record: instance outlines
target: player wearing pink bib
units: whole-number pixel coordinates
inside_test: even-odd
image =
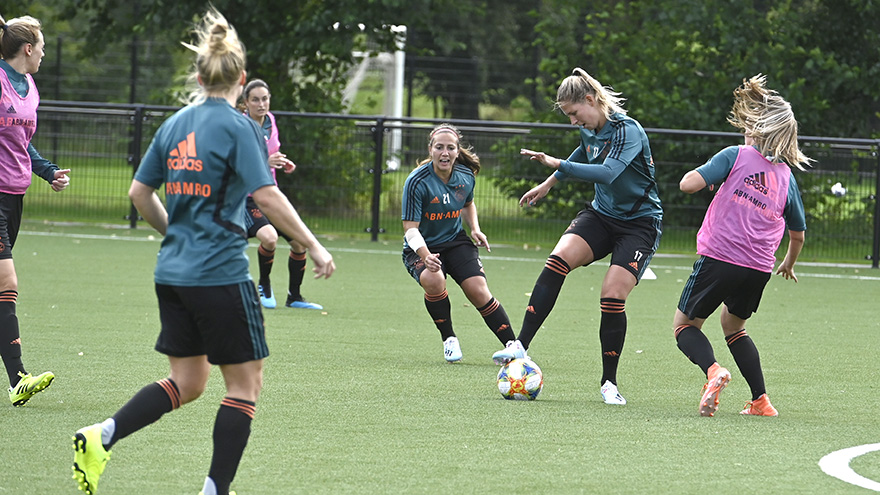
[[[793,269],[804,242],[805,220],[803,205],[795,178],[786,164],[802,170],[811,160],[798,149],[797,124],[789,103],[774,91],[765,88],[766,77],[757,74],[734,91],[734,105],[727,121],[744,132],[745,145],[726,148],[700,167],[685,174],[680,183],[680,190],[690,193],[721,184],[709,207],[697,237],[697,252],[700,256],[682,292],[673,323],[678,348],[707,375],[698,411],[704,416],[713,416],[718,407],[720,394],[731,378],[730,372],[717,363],[711,344],[701,330],[703,323],[720,305],[722,309],[720,320],[728,347],[753,396],[741,414],[777,417],[777,412],[768,399],[758,351],[744,327],[746,321],[758,308],[763,291],[773,271],[776,251],[787,228],[789,235],[787,254],[775,273],[798,282]]]
[[[24,195],[31,183],[31,174],[36,174],[51,184],[52,190],[61,191],[69,184],[68,170],[62,170],[41,156],[30,142],[36,130],[39,95],[31,75],[39,70],[45,47],[40,21],[30,15],[6,21],[0,16],[0,131],[0,354],[10,381],[9,398],[14,406],[22,406],[34,395],[48,387],[54,379],[54,374],[48,371],[34,376],[27,372],[22,363],[21,340],[16,310],[18,291],[17,277],[12,257],[12,250],[20,229]]]

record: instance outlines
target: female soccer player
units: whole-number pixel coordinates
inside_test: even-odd
[[[443,340],[444,356],[449,363],[462,360],[462,351],[452,325],[450,303],[446,287],[446,275],[451,276],[481,315],[487,325],[502,343],[514,338],[509,319],[502,305],[490,293],[478,251],[477,245],[490,250],[487,238],[480,228],[474,197],[475,175],[480,171],[480,159],[469,147],[460,147],[461,134],[458,129],[448,124],[441,124],[430,132],[428,147],[429,154],[407,178],[403,187],[402,220],[405,237],[402,259],[407,271],[423,287],[425,305]],[[468,237],[462,227],[462,217],[467,224],[476,245]]]
[[[648,139],[640,124],[626,115],[620,94],[602,85],[581,68],[576,68],[558,87],[556,104],[574,125],[580,126],[581,143],[565,161],[540,152],[522,149],[520,153],[556,171],[521,197],[520,205],[534,206],[560,180],[571,177],[595,183],[595,199],[580,211],[557,243],[535,284],[518,338],[493,356],[496,363],[502,364],[518,357],[524,357],[536,333],[554,306],[566,277],[571,270],[611,255],[610,265],[603,281],[600,297],[601,317],[599,331],[603,370],[599,390],[606,404],[626,405],[617,387],[617,370],[627,328],[625,300],[642,276],[657,248],[661,235],[662,209],[654,176],[654,167]]]
[[[214,421],[212,462],[201,492],[205,495],[227,494],[250,434],[250,428],[262,382],[262,365],[268,351],[259,299],[249,272],[243,210],[248,193],[276,225],[308,248],[317,277],[329,277],[335,269],[332,257],[316,239],[275,184],[268,170],[266,142],[256,124],[234,108],[246,80],[244,48],[236,33],[223,16],[212,8],[205,16],[197,33],[198,45],[185,45],[197,53],[195,77],[200,86],[192,95],[188,105],[164,122],[157,132],[133,180],[129,194],[143,218],[164,236],[155,271],[155,287],[159,303],[161,328],[155,349],[169,357],[170,376],[144,387],[108,420],[78,430],[74,437],[74,477],[80,489],[93,495],[110,455],[110,448],[119,440],[155,422],[165,414],[199,397],[204,390],[213,364],[220,366],[227,390]],[[167,211],[154,191],[164,183]]]
[[[799,151],[797,125],[791,106],[775,91],[765,88],[766,78],[760,74],[744,81],[734,92],[734,102],[728,122],[744,132],[744,145],[728,147],[716,154],[705,164],[685,174],[680,183],[682,192],[694,193],[706,187],[721,184],[709,207],[697,236],[697,252],[700,256],[682,292],[673,323],[678,348],[708,376],[699,407],[700,415],[712,417],[718,408],[719,396],[730,380],[730,372],[716,362],[712,346],[701,330],[703,323],[718,307],[722,307],[720,321],[728,348],[751,390],[752,397],[741,414],[776,417],[778,413],[768,399],[758,351],[745,329],[745,321],[757,310],[763,291],[775,264],[775,252],[787,227],[789,238],[787,254],[775,273],[798,282],[793,268],[804,243],[805,221],[804,209],[796,181],[788,166],[803,170],[812,160]]]
[[[46,180],[56,192],[65,189],[69,183],[69,169],[63,170],[40,155],[31,143],[37,124],[37,108],[39,104],[39,94],[31,75],[39,71],[45,45],[40,21],[28,15],[6,21],[0,17],[0,108],[0,172],[0,354],[10,382],[9,397],[14,406],[23,406],[37,393],[47,388],[55,378],[50,370],[34,376],[27,372],[22,362],[21,338],[16,311],[18,292],[18,281],[12,257],[12,251],[20,229],[24,195],[31,183],[32,173]]]
[[[269,110],[271,96],[267,83],[259,79],[254,79],[245,86],[243,96],[246,112],[260,127],[267,140],[269,156],[268,160],[274,180],[276,169],[283,169],[285,173],[292,173],[297,166],[280,151],[280,141],[274,115]],[[248,197],[246,207],[247,212],[246,221],[249,239],[255,237],[261,242],[258,248],[259,271],[258,290],[261,302],[265,308],[276,308],[276,301],[270,280],[279,233],[265,217],[253,201],[252,197]],[[290,253],[288,259],[289,282],[285,307],[323,310],[321,305],[306,301],[301,294],[301,287],[304,276],[306,261],[306,247],[296,241],[282,232],[281,236],[287,240],[290,246]]]

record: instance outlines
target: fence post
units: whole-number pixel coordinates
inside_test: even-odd
[[[877,168],[875,174],[875,185],[874,202],[875,200],[874,217],[873,248],[871,257],[872,265],[874,269],[880,268],[880,140],[878,140],[875,146],[875,155],[877,158]]]
[[[137,171],[139,167],[141,156],[141,144],[143,132],[143,126],[145,110],[143,105],[137,105],[134,109],[134,113],[131,118],[133,119],[132,136],[129,146],[129,153],[128,160],[132,167],[132,178]],[[137,209],[132,203],[130,207],[130,211],[128,216],[130,223],[130,228],[133,229],[137,228],[137,223],[139,216]]]
[[[373,168],[369,170],[373,177],[373,190],[371,210],[372,217],[371,226],[367,230],[371,235],[371,242],[377,242],[380,229],[379,223],[380,215],[380,200],[382,185],[382,177],[384,166],[384,144],[385,122],[384,117],[379,117],[372,129],[374,144],[374,161]]]

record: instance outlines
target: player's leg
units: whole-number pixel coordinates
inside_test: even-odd
[[[213,432],[213,452],[211,464],[202,492],[224,494],[229,492],[229,486],[234,478],[249,437],[257,400],[262,386],[262,359],[238,364],[220,365],[226,385],[227,393],[222,401],[216,416]]]
[[[421,286],[424,291],[424,303],[427,311],[439,332],[444,345],[444,358],[451,363],[462,359],[461,349],[453,329],[451,314],[451,307],[446,286],[446,275],[443,267],[439,272],[432,272],[426,268],[425,264],[418,255],[410,249],[405,248],[402,255],[403,262],[408,272]]]
[[[294,308],[307,309],[313,309],[322,310],[323,306],[306,300],[302,294],[301,288],[304,278],[306,262],[306,247],[289,238],[290,252],[288,260],[288,268],[289,276],[288,293],[286,302],[286,306]]]
[[[258,289],[263,306],[270,309],[276,307],[276,302],[270,280],[270,275],[274,262],[275,250],[277,245],[278,233],[256,204],[253,198],[249,196],[246,201],[245,226],[247,230],[248,238],[257,238],[260,243],[258,247],[258,266],[259,270]]]
[[[722,307],[721,322],[728,348],[751,391],[751,399],[741,413],[746,415],[777,416],[778,412],[770,402],[766,392],[765,382],[759,352],[754,342],[747,333],[745,327],[746,319],[741,316],[749,315],[757,309],[764,286],[770,275],[766,273],[766,278],[759,276],[754,279],[751,286],[752,296],[745,299],[752,302],[746,302],[742,299],[730,301],[731,307],[726,302]]]
[[[599,215],[595,225],[604,227],[606,234],[604,238],[593,229],[583,234],[594,249],[597,259],[605,255],[597,246],[610,246],[611,254],[611,261],[600,291],[600,309],[601,313],[599,333],[603,369],[600,392],[605,402],[609,404],[624,405],[627,401],[618,393],[617,372],[627,330],[626,300],[645,272],[659,244],[661,232],[659,219],[648,217],[625,221]]]
[[[260,244],[258,247],[258,265],[259,269],[258,290],[260,296],[261,304],[265,307],[271,309],[276,306],[276,301],[273,290],[271,285],[270,276],[274,262],[275,252],[278,239],[278,234],[275,228],[271,224],[267,223],[257,230],[255,237],[259,240]]]

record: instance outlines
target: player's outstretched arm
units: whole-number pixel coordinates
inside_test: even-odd
[[[268,185],[254,191],[252,195],[260,210],[267,216],[274,226],[290,236],[296,241],[307,248],[310,257],[315,265],[313,269],[316,278],[329,278],[335,270],[335,264],[330,254],[317,239],[301,219],[295,209],[277,187],[273,185]]]
[[[129,192],[129,196],[133,204],[144,219],[158,232],[164,236],[166,232],[168,224],[168,220],[167,211],[153,188],[137,180],[133,180]]]

